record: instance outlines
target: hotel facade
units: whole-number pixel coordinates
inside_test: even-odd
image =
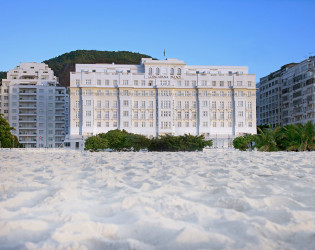
[[[59,147],[62,145],[69,126],[69,96],[66,92],[66,88],[59,85],[53,71],[45,63],[22,63],[7,73],[7,78],[2,80],[2,86],[0,86],[0,112],[9,122],[11,126],[16,129],[11,132],[18,137],[20,143],[26,148]]]
[[[234,137],[248,133],[256,134],[256,97],[255,74],[248,74],[248,67],[242,66],[196,66],[186,65],[184,61],[175,59],[155,60],[148,58],[143,58],[139,65],[95,64],[76,64],[76,71],[70,73],[70,133],[68,146],[75,148],[83,148],[84,139],[90,136],[116,129],[124,129],[129,132],[141,134],[150,137],[168,134],[177,135],[189,134],[196,135],[203,135],[208,139],[214,139],[214,147],[229,147]]]

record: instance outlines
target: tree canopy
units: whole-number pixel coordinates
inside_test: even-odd
[[[15,129],[14,128],[10,126],[10,125],[6,119],[2,117],[2,114],[0,114],[0,147],[5,148],[10,148],[19,147],[20,145],[17,137],[13,135],[12,136],[11,130]]]

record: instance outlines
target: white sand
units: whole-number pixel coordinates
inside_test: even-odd
[[[315,152],[293,153],[228,152],[170,153],[134,153],[40,152],[0,151],[0,249],[201,249],[315,249]]]

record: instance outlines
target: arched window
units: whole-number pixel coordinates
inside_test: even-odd
[[[160,69],[158,68],[156,68],[156,75],[159,75],[160,73]]]
[[[152,75],[152,68],[149,68],[149,75]]]
[[[178,68],[177,73],[179,76],[181,73],[181,68]]]
[[[174,68],[171,68],[170,71],[170,75],[174,75]]]

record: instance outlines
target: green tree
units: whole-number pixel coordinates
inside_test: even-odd
[[[13,135],[12,136],[11,130],[14,130],[14,128],[10,126],[10,125],[6,119],[2,117],[2,114],[0,114],[0,146],[4,148],[11,148],[20,147],[20,145],[17,137]]]
[[[97,136],[93,136],[86,139],[85,144],[85,150],[96,151],[100,149],[100,150],[104,150],[104,149],[108,148],[108,143],[107,139],[103,138],[99,137],[101,136],[95,135]]]
[[[267,128],[269,129],[260,130],[262,129],[258,128],[259,132],[255,138],[255,147],[257,147],[259,151],[269,151],[267,152],[273,151],[277,151],[279,150],[277,142],[279,134],[279,127],[274,128],[276,129]]]
[[[279,138],[277,142],[281,150],[296,151],[306,151],[306,150],[310,151],[315,150],[315,125],[310,121],[304,125],[300,124],[294,125],[288,125],[282,128],[278,138]]]
[[[255,141],[255,135],[245,134],[247,135],[236,137],[233,141],[233,147],[242,151],[245,151],[250,148],[249,147],[250,144]]]
[[[109,148],[118,151],[130,151],[132,146],[127,140],[128,132],[124,130],[120,131],[122,130],[115,129],[117,130],[113,130],[106,132],[108,133],[99,134],[100,137],[103,138],[107,139]]]

